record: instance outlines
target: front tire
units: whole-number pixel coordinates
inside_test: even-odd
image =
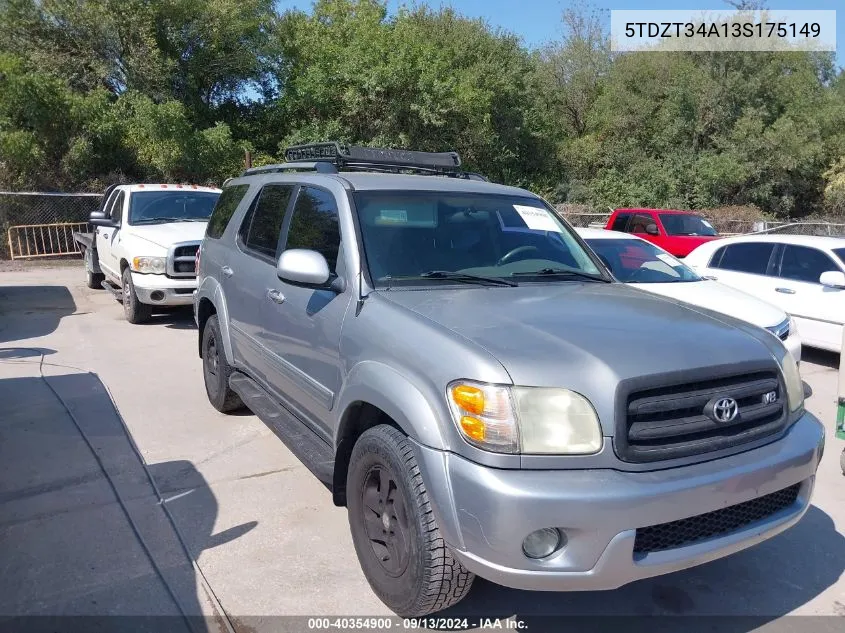
[[[418,617],[434,613],[458,603],[470,590],[474,577],[452,554],[442,538],[433,515],[428,495],[410,443],[402,433],[391,426],[379,425],[364,432],[353,447],[347,479],[347,499],[349,523],[357,555],[363,571],[372,589],[385,604],[401,617]]]
[[[127,321],[133,324],[140,324],[149,320],[152,315],[152,306],[143,303],[139,301],[133,285],[131,274],[131,270],[127,267],[123,272],[122,277],[122,288],[123,298],[122,302],[125,316]]]
[[[209,401],[218,411],[226,413],[243,407],[242,399],[229,386],[229,378],[233,370],[227,361],[222,345],[222,339],[217,316],[213,315],[206,321],[202,336],[202,346],[203,374],[206,391]]]

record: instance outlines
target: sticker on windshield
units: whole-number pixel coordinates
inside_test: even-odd
[[[677,267],[681,265],[681,263],[673,257],[667,254],[663,253],[659,253],[655,256],[663,262],[673,267]]]
[[[379,219],[380,223],[407,223],[408,219],[407,211],[403,209],[380,209]]]
[[[711,229],[713,229],[715,230],[711,223],[708,221],[702,218],[701,221],[705,226]]]
[[[547,210],[535,207],[520,205],[512,205],[523,220],[529,229],[541,231],[550,231],[559,232],[560,228],[551,215]]]

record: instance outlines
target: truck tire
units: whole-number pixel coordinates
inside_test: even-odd
[[[229,378],[233,370],[227,361],[222,345],[222,339],[217,316],[213,315],[206,321],[202,336],[202,348],[203,374],[206,391],[209,401],[215,409],[224,413],[236,410],[244,407],[240,397],[229,386]]]
[[[93,289],[102,289],[102,283],[105,278],[104,274],[100,273],[95,273],[87,269],[86,274],[86,284],[88,288]]]
[[[127,321],[133,324],[139,324],[148,321],[152,314],[152,306],[140,302],[134,289],[131,275],[131,271],[128,267],[123,271],[122,278],[122,302],[125,316]]]
[[[421,617],[457,604],[470,590],[474,577],[452,554],[442,538],[433,515],[428,495],[410,443],[400,431],[388,425],[379,425],[365,431],[353,447],[347,478],[347,497],[348,515],[354,546],[363,571],[372,589],[385,604],[401,617]]]

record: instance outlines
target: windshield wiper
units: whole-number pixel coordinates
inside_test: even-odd
[[[556,268],[551,268],[547,267],[534,271],[512,273],[512,276],[570,276],[597,282],[609,283],[612,281],[605,278],[575,270]]]
[[[483,276],[453,271],[437,270],[432,270],[420,274],[419,277],[427,279],[440,279],[451,280],[470,283],[481,283],[491,285],[509,286],[512,287],[518,286],[517,282],[512,281],[501,278]]]
[[[203,222],[207,221],[207,218],[186,218],[164,217],[160,217],[158,218],[152,218],[141,220],[135,222],[136,225],[143,224],[171,223],[180,222]]]

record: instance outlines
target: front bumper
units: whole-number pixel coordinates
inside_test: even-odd
[[[795,524],[807,510],[824,439],[823,426],[808,412],[780,440],[759,448],[720,459],[677,468],[646,472],[626,472],[606,469],[588,470],[507,470],[484,467],[456,455],[416,445],[417,455],[444,538],[463,565],[480,576],[504,586],[532,590],[590,590],[613,589],[634,581],[688,568],[737,552],[769,538]],[[749,501],[799,483],[800,490],[795,504],[737,530],[675,548],[635,555],[634,544],[637,528],[667,523]],[[567,537],[567,545],[546,559],[531,560],[522,553],[522,541],[530,532],[546,527],[558,527]]]
[[[177,279],[157,274],[144,274],[132,272],[132,278],[133,284],[138,300],[142,303],[153,305],[174,306],[191,305],[193,301],[193,294],[197,287],[197,282],[196,278]]]

